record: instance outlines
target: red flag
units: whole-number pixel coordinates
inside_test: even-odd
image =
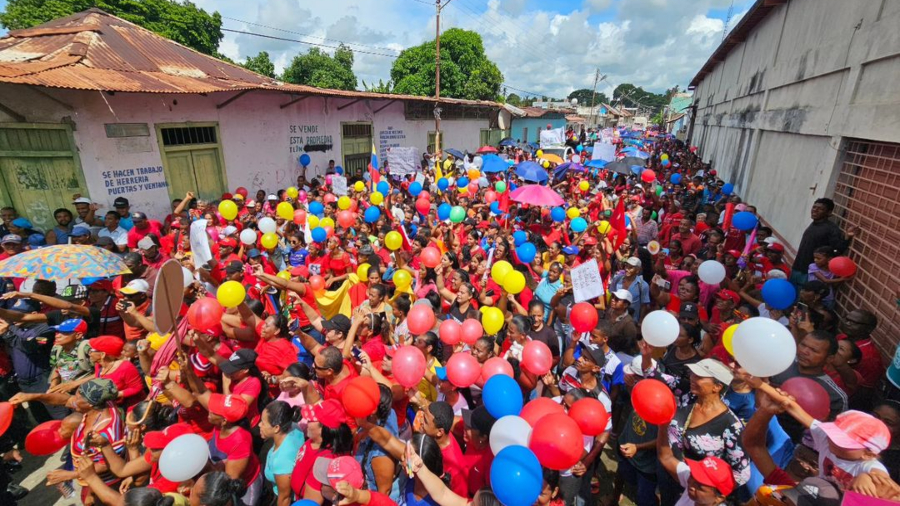
[[[624,200],[626,199],[620,197],[609,221],[612,229],[616,230],[615,242],[614,246],[616,250],[624,241],[628,234],[625,219]]]
[[[406,251],[412,251],[412,246],[410,238],[409,238],[405,228],[402,224],[397,224],[396,229],[400,234],[402,238],[402,249]]]
[[[509,212],[510,205],[509,192],[508,190],[500,195],[499,203],[498,208],[504,212]]]

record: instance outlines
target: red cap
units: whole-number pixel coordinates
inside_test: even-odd
[[[313,475],[320,483],[329,485],[334,489],[337,483],[344,481],[348,482],[353,488],[361,488],[364,483],[364,477],[360,463],[353,456],[343,456],[332,459],[321,457],[317,458],[313,467]]]
[[[717,457],[707,456],[703,460],[699,461],[688,459],[684,460],[690,468],[691,476],[699,483],[716,488],[723,496],[728,496],[735,489],[735,484],[731,467],[723,460]]]
[[[180,229],[182,226],[181,222],[177,220],[173,220],[170,224],[170,228]]]
[[[386,354],[386,348],[382,340],[377,338],[368,340],[361,348],[367,353],[372,362],[382,362]]]
[[[301,416],[309,422],[318,422],[327,427],[333,429],[338,428],[346,419],[346,414],[343,407],[339,401],[335,399],[328,399],[313,405],[307,404],[301,407]]]
[[[225,246],[235,248],[237,247],[237,241],[232,238],[229,237],[222,239],[218,242],[220,246]]]
[[[112,281],[103,279],[96,281],[87,286],[90,290],[99,291],[107,291],[111,292],[114,291]]]
[[[776,242],[772,242],[774,243],[770,243],[767,247],[767,250],[770,250],[779,252],[783,253],[785,250],[784,246],[781,244]]]
[[[229,200],[233,199],[233,194],[227,192],[222,194],[221,200]]]
[[[246,401],[238,395],[226,395],[214,393],[209,396],[208,407],[209,412],[223,417],[229,422],[233,423],[239,421],[247,415],[249,408]]]
[[[105,353],[108,355],[115,357],[120,357],[124,345],[124,341],[118,337],[112,336],[100,336],[89,340],[89,344],[92,350]]]
[[[838,415],[834,422],[822,423],[820,427],[834,444],[842,448],[850,450],[859,449],[867,449],[877,454],[886,449],[890,446],[890,431],[882,421],[867,413],[851,410]]]
[[[736,258],[741,258],[742,254],[739,250],[731,249],[733,250],[728,250],[727,249],[726,254],[730,255]]]
[[[385,354],[388,358],[389,357],[393,358],[396,352],[399,348],[399,345],[391,345],[393,346],[389,346],[385,347]]]
[[[306,278],[310,277],[309,276],[309,270],[307,266],[303,265],[298,266],[293,268],[290,272],[291,276]]]
[[[193,433],[191,426],[185,423],[177,423],[167,427],[163,430],[159,431],[152,431],[145,434],[143,439],[144,445],[147,449],[154,450],[161,450],[174,439],[180,436]]]
[[[713,176],[717,175],[717,171],[715,170],[710,170],[709,173],[709,175]]]
[[[740,298],[738,294],[733,291],[726,289],[722,289],[715,295],[719,298],[730,300],[735,304],[737,304],[740,302]]]

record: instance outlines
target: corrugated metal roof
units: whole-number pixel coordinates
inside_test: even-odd
[[[57,19],[32,28],[12,31],[0,39],[0,82],[48,87],[116,92],[167,93],[207,93],[258,89],[283,92],[298,95],[311,95],[365,99],[419,101],[435,102],[434,98],[428,97],[326,89],[283,83],[193,50],[139,26],[98,9],[91,9],[66,17]],[[439,103],[498,108],[503,106],[497,102],[441,98]]]

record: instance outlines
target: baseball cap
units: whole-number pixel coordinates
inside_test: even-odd
[[[101,236],[103,237],[99,237],[95,243],[95,246],[103,247],[104,246],[113,246],[116,244],[115,243],[111,237],[107,236]]]
[[[293,268],[290,272],[291,276],[298,277],[309,278],[309,270],[307,266],[301,265]]]
[[[626,301],[630,304],[633,303],[633,296],[628,290],[620,288],[612,293],[612,296],[620,300]]]
[[[837,506],[841,504],[842,500],[842,496],[836,485],[823,478],[817,477],[811,477],[803,480],[794,488],[781,490],[781,494],[787,499],[791,500],[794,505],[799,506]]]
[[[248,258],[257,258],[262,256],[260,251],[258,249],[254,248],[250,249],[247,253]]]
[[[699,309],[695,303],[691,302],[682,302],[680,307],[679,316],[689,318],[699,318]]]
[[[333,399],[327,399],[313,405],[308,404],[301,406],[301,412],[302,418],[309,422],[318,422],[328,428],[335,429],[345,422],[346,418],[346,414],[340,401]]]
[[[70,237],[83,237],[91,235],[91,232],[89,228],[85,226],[75,226],[69,234]]]
[[[642,363],[643,357],[642,355],[636,355],[632,360],[630,364],[624,365],[623,370],[625,374],[630,374],[638,376],[643,377]],[[655,369],[657,362],[651,358],[651,369]]]
[[[721,362],[715,359],[711,359],[707,358],[695,363],[687,365],[688,369],[693,373],[701,377],[713,378],[727,386],[731,384],[733,380],[733,374],[731,370]]]
[[[223,230],[223,235],[228,236],[232,235],[236,233],[237,233],[237,228],[232,225],[228,225],[230,226],[226,226]]]
[[[766,279],[782,279],[787,280],[788,278],[787,273],[780,269],[770,269],[766,274]]]
[[[135,220],[146,220],[147,218],[146,214],[142,212],[135,212],[131,214],[132,219]]]
[[[727,250],[726,253],[727,254],[732,256],[736,258],[740,258],[742,255],[743,254],[739,251],[734,249],[730,250]]]
[[[577,255],[580,251],[580,249],[576,246],[567,246],[562,249],[563,253],[567,255]]]
[[[240,194],[241,193],[237,193],[233,195],[232,200],[239,200],[244,201],[245,199],[244,195]]]
[[[277,196],[273,194],[269,194],[267,197],[267,200],[272,201],[277,201],[278,199],[278,197]]]
[[[347,335],[351,327],[351,322],[349,318],[341,314],[339,314],[331,318],[322,322],[322,325],[325,330],[333,330],[340,331]]]
[[[41,307],[39,302],[29,299],[23,299],[16,300],[16,302],[10,309],[10,310],[23,313],[31,313],[39,311]]]
[[[850,450],[858,450],[867,449],[877,454],[886,449],[890,444],[890,431],[882,421],[867,413],[855,410],[849,410],[838,415],[833,422],[821,423],[820,427],[834,444],[842,448]]]
[[[7,234],[2,237],[2,240],[0,240],[0,244],[4,244],[13,243],[22,244],[22,239],[19,235],[15,234]]]
[[[785,250],[784,246],[781,244],[776,242],[768,243],[767,250],[782,252],[782,254]]]
[[[735,485],[732,470],[728,463],[718,457],[708,456],[699,461],[690,459],[685,459],[686,464],[690,467],[691,475],[696,481],[702,484],[716,488],[723,496],[729,496],[734,489]]]
[[[400,347],[399,345],[392,345],[390,346],[386,346],[385,349],[385,354],[388,358],[389,357],[393,358],[396,352]]]
[[[77,318],[73,319],[68,319],[64,321],[58,325],[51,327],[59,332],[64,333],[69,333],[78,332],[83,333],[87,331],[87,323],[82,319]]]
[[[220,370],[227,375],[233,374],[242,370],[248,370],[254,365],[258,355],[254,350],[248,349],[239,349],[231,354],[226,361],[220,362],[218,365]]]
[[[148,250],[156,246],[155,242],[149,237],[143,237],[137,244],[138,248],[142,250]]]
[[[226,266],[224,270],[228,274],[235,274],[243,271],[244,267],[243,263],[237,260],[231,260]]]
[[[159,431],[151,431],[146,433],[143,438],[144,445],[147,449],[154,450],[160,450],[164,448],[173,440],[180,436],[193,433],[191,426],[185,423],[176,423],[165,428]]]
[[[731,290],[725,289],[721,289],[716,295],[716,297],[728,300],[731,300],[734,304],[738,304],[740,302],[740,298],[738,294]]]
[[[220,240],[219,243],[220,246],[235,248],[237,247],[237,241],[234,239],[230,237],[226,237],[226,238]]]
[[[360,463],[353,456],[343,456],[332,459],[321,457],[317,458],[313,466],[313,475],[317,481],[324,485],[328,485],[334,488],[336,484],[342,481],[346,481],[354,488],[360,489],[365,481]]]
[[[101,279],[93,282],[94,283],[87,284],[90,290],[99,291],[109,291],[109,292],[113,291],[113,286],[111,281],[105,279]]]
[[[583,343],[582,341],[582,354],[583,358],[585,355],[589,356],[590,360],[596,364],[597,366],[602,368],[606,363],[606,356],[604,351],[601,347]]]
[[[484,406],[479,406],[473,410],[463,409],[462,412],[462,416],[465,426],[465,427],[477,430],[477,431],[483,435],[488,435],[493,427],[496,420],[487,410]]]
[[[120,289],[120,293],[127,295],[131,295],[139,293],[150,293],[150,288],[148,282],[142,279],[135,279],[130,281],[126,286]]]
[[[111,356],[116,357],[120,356],[125,343],[123,340],[115,336],[100,336],[89,340],[89,344],[91,349],[96,351],[105,353]]]
[[[642,267],[642,263],[640,259],[632,256],[628,258],[625,262],[628,265],[639,268]]]
[[[91,199],[85,197],[81,197],[74,200],[73,200],[72,204],[91,204],[93,203]]]
[[[239,421],[246,416],[249,409],[247,402],[238,395],[226,395],[218,393],[214,393],[209,396],[208,407],[209,412],[223,417],[229,422],[235,422]]]
[[[128,199],[123,197],[119,197],[114,200],[114,202],[113,206],[116,208],[122,208],[129,207],[130,204]]]
[[[15,219],[11,222],[14,226],[25,229],[29,229],[33,228],[32,222],[26,218],[20,217]]]

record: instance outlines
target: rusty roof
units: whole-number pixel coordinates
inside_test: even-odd
[[[547,109],[538,107],[528,106],[524,106],[520,108],[525,112],[526,117],[531,118],[540,118],[545,116],[551,114],[557,115],[561,117],[565,115],[565,110]]]
[[[326,89],[280,82],[238,66],[198,52],[144,28],[98,9],[93,8],[70,16],[53,20],[32,28],[12,31],[0,39],[0,82],[58,88],[115,92],[162,93],[206,93],[249,90],[268,90],[300,95],[311,95],[365,99],[419,101],[436,102],[433,97],[382,94],[367,92]],[[503,104],[487,101],[440,98],[439,103],[500,108]]]

